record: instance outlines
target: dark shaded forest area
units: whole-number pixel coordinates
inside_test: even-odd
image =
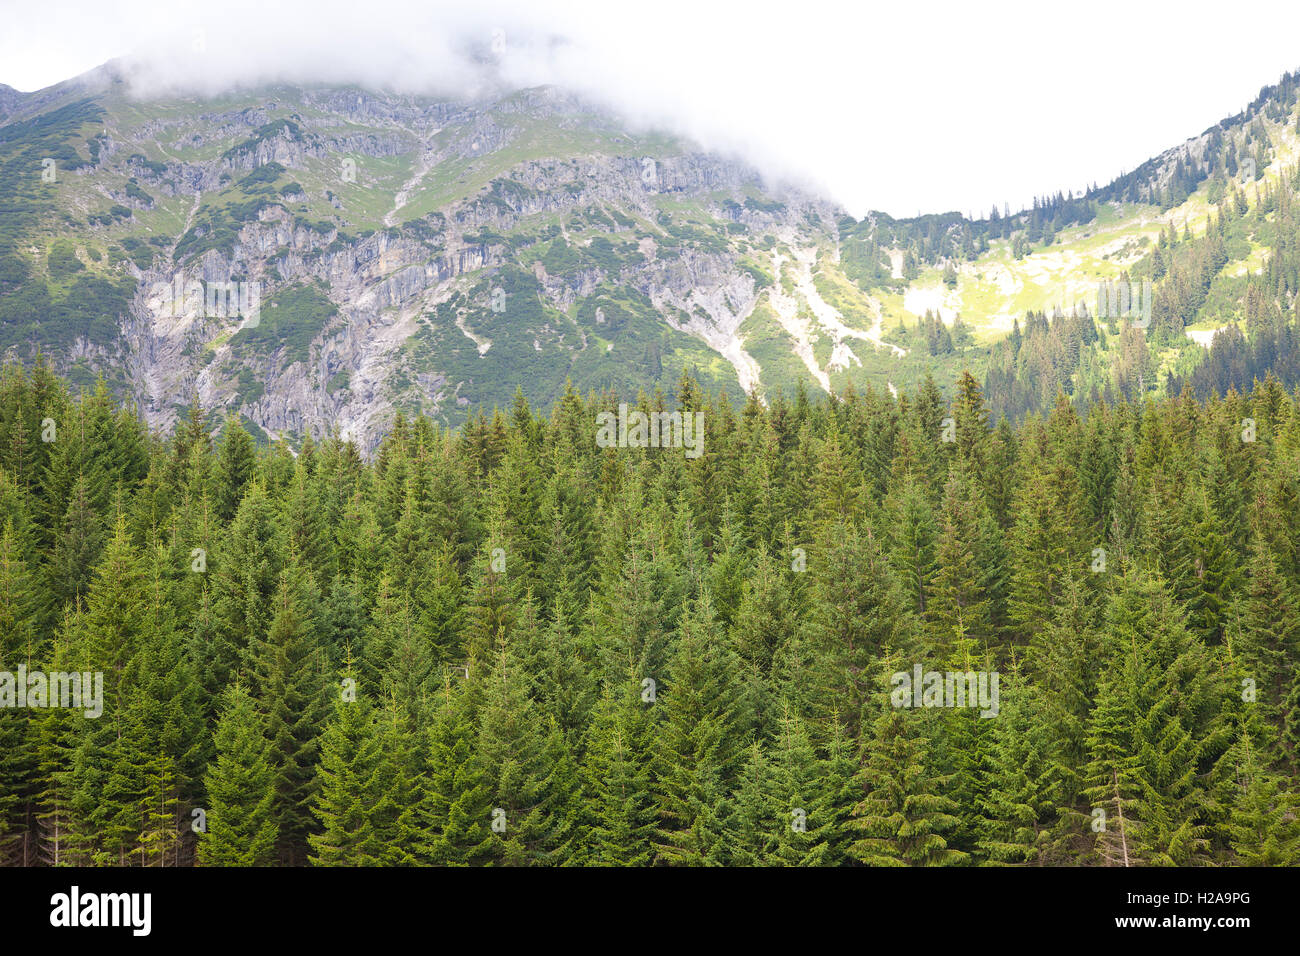
[[[684,377],[670,404],[705,415],[705,452],[596,446],[596,416],[619,399],[568,391],[545,418],[523,403],[448,433],[426,419],[397,420],[372,463],[340,438],[260,449],[235,421],[213,436],[199,408],[164,441],[101,390],[74,397],[45,365],[0,376],[0,670],[103,672],[103,716],[60,707],[0,707],[0,850],[6,863],[169,866],[251,864],[1290,865],[1300,853],[1295,787],[1300,721],[1300,432],[1296,398],[1270,378],[1245,395],[1094,404],[1083,419],[1062,394],[1049,414],[992,426],[976,379],[963,375],[947,408],[933,383],[898,399],[869,392],[732,407]],[[916,668],[999,676],[996,715],[968,706],[897,706],[891,683]],[[642,410],[664,409],[668,398],[641,395]]]

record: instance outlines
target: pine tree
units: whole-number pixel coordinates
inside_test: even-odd
[[[1280,776],[1268,770],[1250,734],[1243,728],[1224,758],[1231,771],[1231,791],[1230,816],[1223,827],[1237,861],[1246,866],[1294,866],[1300,859],[1300,799]]]
[[[31,622],[35,604],[30,592],[29,577],[12,517],[0,529],[0,671],[16,672],[20,666],[30,669],[35,667],[41,650],[36,644],[36,632]],[[23,863],[23,851],[13,847],[25,835],[22,817],[34,770],[33,730],[26,711],[5,707],[0,709],[0,859],[13,858]]]
[[[1002,599],[1004,564],[999,538],[992,516],[964,466],[959,463],[953,469],[945,486],[936,547],[937,567],[934,579],[934,599],[929,611],[936,633],[947,636],[959,632],[985,644],[991,644],[996,637],[995,627]]]
[[[654,844],[657,861],[675,865],[721,865],[726,862],[725,833],[727,814],[726,797],[741,760],[746,718],[735,682],[736,658],[719,635],[707,593],[684,617],[673,655],[668,683],[657,693],[655,706],[664,708],[654,747],[655,790],[660,821]]]
[[[1099,666],[1098,640],[1094,632],[1094,614],[1082,582],[1072,578],[1066,582],[1062,599],[1055,609],[1052,622],[1034,637],[1025,668],[1041,692],[1038,713],[1049,744],[1045,757],[1054,800],[1061,806],[1073,806],[1080,792],[1082,771],[1087,758],[1085,739],[1086,725],[1096,694]]]
[[[849,828],[858,837],[848,849],[853,859],[872,866],[936,866],[961,865],[968,859],[967,854],[949,847],[944,836],[958,826],[957,807],[941,791],[944,781],[932,776],[927,766],[928,744],[925,729],[916,725],[927,719],[922,713],[894,707],[879,709],[865,740],[861,769],[857,781],[865,795],[854,808]]]
[[[202,649],[204,657],[204,685],[210,697],[215,697],[246,664],[250,646],[268,629],[275,611],[274,601],[285,561],[275,521],[274,508],[264,487],[254,482],[247,490],[219,553],[214,556],[212,611],[213,629],[210,639]]]
[[[453,689],[449,679],[444,686],[428,733],[426,777],[415,813],[416,828],[424,840],[415,850],[419,861],[435,865],[466,865],[487,863],[496,852],[498,838],[491,828],[494,806],[488,774],[478,753],[476,727],[482,705],[482,682],[462,676],[463,682]]]
[[[214,475],[215,505],[216,516],[220,521],[229,522],[234,518],[245,490],[255,471],[256,451],[252,438],[237,420],[228,417],[224,426]]]
[[[1085,794],[1094,810],[1103,808],[1107,827],[1095,840],[1099,856],[1110,865],[1189,865],[1206,851],[1207,822],[1202,806],[1208,801],[1206,777],[1225,746],[1227,735],[1217,703],[1226,699],[1226,688],[1209,652],[1185,630],[1185,622],[1160,578],[1152,576],[1131,576],[1121,582],[1108,610],[1109,672],[1103,680],[1085,739],[1090,756],[1085,772]]]
[[[485,662],[491,659],[499,645],[509,639],[515,616],[515,589],[511,577],[511,557],[507,548],[493,542],[476,561],[471,592],[468,596],[461,636],[461,641],[469,661]]]
[[[932,599],[933,580],[935,571],[935,541],[937,532],[926,490],[910,472],[898,480],[900,487],[886,500],[886,508],[890,564],[896,570],[913,612],[921,617],[925,615]]]
[[[1300,663],[1300,619],[1295,590],[1281,572],[1277,555],[1271,543],[1261,535],[1255,540],[1248,569],[1249,580],[1245,597],[1232,630],[1235,634],[1234,645],[1246,670],[1246,676],[1254,680],[1263,711],[1276,730],[1285,731],[1292,704],[1289,699],[1297,683],[1296,670]],[[1295,751],[1288,748],[1293,760]]]
[[[805,638],[812,671],[808,676],[809,694],[815,703],[814,715],[824,720],[835,714],[853,733],[867,693],[873,666],[882,656],[897,649],[908,627],[900,590],[873,533],[859,534],[853,525],[835,525],[818,541],[813,578],[813,612],[807,623]]]
[[[989,863],[1013,865],[1040,863],[1051,842],[1051,827],[1056,813],[1054,788],[1049,760],[1049,741],[1039,714],[1040,706],[1030,684],[1017,679],[1003,680],[1004,699],[993,727],[988,769],[981,779],[981,792],[977,798],[979,809],[979,852]]]
[[[312,850],[309,860],[314,866],[373,866],[395,861],[401,847],[396,843],[396,802],[400,795],[394,782],[399,770],[384,746],[380,725],[370,704],[363,695],[338,702],[320,738],[320,757],[311,808],[320,825],[320,832],[310,833],[307,838]]]
[[[275,862],[278,825],[273,811],[275,796],[273,764],[264,721],[243,684],[234,683],[223,696],[224,708],[214,735],[217,754],[204,779],[208,800],[205,824],[198,846],[198,863],[208,866],[266,866]]]
[[[586,862],[592,865],[646,866],[652,861],[651,842],[654,830],[654,809],[651,788],[648,742],[651,724],[648,707],[640,701],[640,685],[629,680],[626,686],[604,692],[594,708],[582,770],[585,802],[584,830],[581,836]]]
[[[771,810],[776,819],[772,832],[773,843],[765,862],[771,865],[825,865],[835,859],[842,818],[836,803],[847,780],[836,778],[837,767],[831,762],[819,759],[803,721],[792,709],[785,706],[771,757]],[[832,749],[833,754],[836,740],[833,730]]]
[[[560,729],[532,700],[530,676],[526,674],[505,640],[499,637],[497,651],[487,674],[477,751],[487,777],[497,840],[493,848],[495,859],[506,866],[537,865],[549,862],[553,854],[563,848],[566,825],[565,815],[574,810],[561,805],[552,775],[555,739]]]
[[[1014,570],[1010,579],[1008,613],[1021,639],[1026,642],[1050,621],[1068,578],[1081,576],[1088,553],[1076,536],[1078,522],[1071,494],[1061,492],[1075,482],[1046,471],[1038,471],[1027,477],[1015,506],[1015,524],[1010,536],[1010,559]]]
[[[302,860],[311,823],[308,806],[314,789],[315,768],[327,702],[315,613],[317,599],[310,573],[294,563],[283,572],[274,602],[274,616],[264,637],[256,639],[248,654],[254,695],[264,715],[276,778],[275,814],[279,830],[279,849],[281,861],[291,865]]]
[[[782,569],[763,548],[759,553],[752,572],[745,581],[732,632],[735,645],[740,656],[764,675],[770,674],[775,656],[796,628],[797,620],[791,594]]]
[[[370,686],[400,703],[408,728],[424,727],[434,665],[432,651],[415,625],[408,598],[390,593],[386,579],[381,579],[378,600],[372,614],[371,629],[365,640],[365,659],[374,676]]]

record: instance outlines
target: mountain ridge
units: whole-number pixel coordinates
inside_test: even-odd
[[[614,115],[553,87],[486,93],[472,100],[327,87],[275,87],[208,98],[132,99],[123,64],[112,63],[46,90],[1,99],[0,163],[14,184],[0,188],[0,212],[13,211],[0,238],[0,345],[10,358],[29,359],[40,349],[83,385],[104,374],[114,389],[132,396],[152,427],[169,428],[195,400],[213,412],[237,414],[263,438],[297,441],[337,429],[369,451],[396,412],[426,413],[454,427],[476,408],[503,407],[519,385],[530,402],[548,404],[571,381],[582,390],[650,391],[691,371],[708,387],[767,396],[796,389],[907,388],[990,362],[990,348],[1018,332],[1024,314],[1048,314],[1099,281],[1126,280],[1148,268],[1166,218],[1189,228],[1217,187],[1220,204],[1245,160],[1267,186],[1300,151],[1289,128],[1296,88],[1290,73],[1247,108],[1098,189],[1035,201],[1033,209],[974,221],[953,212],[900,220],[875,212],[856,221],[831,201],[792,187],[772,186],[752,167],[664,133],[630,133]],[[261,289],[260,319],[175,311],[150,291],[192,283],[256,283]],[[1167,372],[1189,372],[1194,357],[1179,336],[1157,340]],[[1088,243],[1110,230],[1117,249],[1093,256]],[[53,182],[38,179],[48,160],[56,165]],[[1073,371],[1057,385],[1087,384]],[[1244,262],[1265,246],[1250,239]]]

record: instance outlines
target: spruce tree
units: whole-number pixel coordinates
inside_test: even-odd
[[[385,748],[376,714],[364,695],[338,701],[320,738],[320,756],[311,807],[320,829],[307,835],[311,850],[308,860],[314,866],[375,866],[391,861],[401,848],[396,844],[396,801],[400,796],[395,785],[398,768]]]
[[[654,742],[654,771],[659,825],[654,844],[657,861],[675,865],[723,865],[726,861],[725,831],[728,793],[740,765],[747,733],[745,709],[736,685],[736,659],[719,634],[707,594],[684,618],[675,644],[669,681],[657,691],[653,706],[663,708],[660,727]]]
[[[945,836],[958,826],[957,806],[941,792],[945,781],[933,776],[927,765],[929,746],[926,727],[919,726],[929,718],[922,712],[889,706],[873,709],[876,715],[869,725],[872,733],[864,738],[864,750],[857,782],[864,795],[854,808],[848,827],[856,838],[849,848],[850,855],[859,862],[874,866],[937,866],[962,865],[968,858],[967,854],[949,847]]]
[[[579,839],[583,846],[585,862],[594,865],[644,866],[652,861],[651,843],[655,820],[650,774],[649,740],[652,724],[649,709],[640,699],[640,685],[629,680],[625,686],[606,690],[597,702],[593,711],[582,770],[585,806],[584,831]]]
[[[223,695],[224,708],[215,732],[216,758],[207,771],[204,780],[208,803],[205,824],[198,843],[198,862],[208,866],[265,866],[275,863],[278,825],[273,811],[275,796],[273,764],[264,719],[245,687],[236,681]]]
[[[266,716],[266,727],[275,773],[275,809],[281,861],[288,864],[300,863],[305,855],[306,837],[313,825],[308,808],[315,786],[315,769],[328,698],[316,622],[317,595],[308,570],[292,563],[282,574],[273,605],[274,615],[264,637],[256,638],[248,653],[250,678],[260,711]],[[345,688],[334,691],[341,699]]]

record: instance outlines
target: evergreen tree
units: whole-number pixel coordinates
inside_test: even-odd
[[[643,866],[651,862],[651,841],[654,831],[654,811],[651,787],[648,737],[651,729],[649,710],[640,700],[640,685],[629,682],[628,686],[603,693],[594,710],[582,769],[585,801],[584,833],[579,837],[584,846],[586,863],[597,865]]]
[[[659,731],[655,738],[653,755],[659,825],[654,844],[656,860],[674,865],[721,865],[726,862],[725,831],[727,816],[727,794],[740,765],[746,733],[746,714],[735,683],[736,658],[719,635],[707,594],[683,619],[673,655],[670,681],[656,697],[655,707],[664,708]]]
[[[198,863],[209,866],[264,866],[274,863],[278,827],[273,811],[275,797],[274,775],[264,719],[258,712],[252,699],[241,683],[232,684],[223,697],[225,706],[214,735],[217,754],[204,779],[208,800],[205,825],[198,844]]]
[[[940,791],[944,781],[932,776],[927,766],[928,739],[919,723],[927,719],[922,713],[895,707],[882,708],[870,725],[872,732],[866,739],[858,783],[865,795],[854,808],[849,827],[857,837],[848,853],[859,862],[875,866],[935,866],[962,865],[968,858],[967,854],[949,847],[944,836],[960,823],[955,813],[959,808]]]
[[[437,865],[470,865],[487,863],[496,852],[498,838],[491,829],[494,805],[488,775],[478,754],[476,725],[481,708],[482,683],[465,677],[455,689],[449,681],[444,685],[428,735],[426,776],[415,814],[417,832],[424,834],[426,840],[416,851],[421,862]]]
[[[320,758],[311,809],[320,826],[320,832],[307,835],[312,851],[308,861],[317,866],[372,866],[402,862],[403,847],[399,839],[398,820],[402,812],[397,805],[403,794],[396,781],[402,771],[385,742],[380,722],[364,696],[338,701],[320,739]]]
[[[1269,771],[1248,732],[1243,728],[1224,758],[1231,770],[1230,816],[1224,826],[1232,851],[1240,863],[1247,866],[1294,866],[1300,858],[1300,800],[1280,776]]]
[[[274,602],[274,615],[264,638],[257,639],[249,651],[254,696],[265,719],[275,775],[275,817],[279,832],[280,861],[291,865],[302,861],[308,832],[313,827],[308,808],[315,786],[315,766],[318,759],[319,738],[327,711],[326,685],[323,672],[315,614],[316,596],[310,573],[296,563],[283,571]]]

